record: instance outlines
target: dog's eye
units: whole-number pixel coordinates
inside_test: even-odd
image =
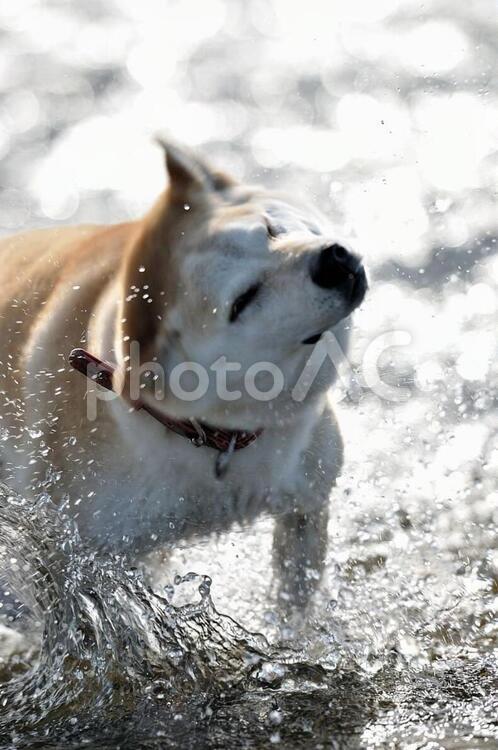
[[[264,222],[266,226],[268,236],[272,239],[276,238],[280,234],[282,233],[280,227],[278,227],[272,222],[269,220],[268,216],[264,216]]]
[[[261,285],[258,282],[250,287],[236,299],[232,305],[230,312],[229,319],[231,323],[235,321],[246,307],[253,301],[259,290]]]

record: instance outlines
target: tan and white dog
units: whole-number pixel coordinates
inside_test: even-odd
[[[294,400],[292,391],[320,334],[331,329],[345,347],[350,313],[361,303],[367,287],[365,272],[359,258],[339,244],[326,220],[294,199],[236,183],[179,146],[164,145],[170,187],[142,220],[111,226],[85,226],[35,231],[10,237],[0,243],[1,460],[3,477],[23,492],[47,492],[76,519],[83,538],[137,559],[160,545],[250,521],[263,512],[275,514],[274,559],[283,597],[304,605],[320,576],[326,550],[329,495],[342,464],[342,441],[326,395],[336,373],[331,363],[324,364],[303,401]],[[216,452],[211,446],[198,447],[145,412],[133,410],[131,345],[139,346],[141,361],[163,368],[166,386],[159,393],[154,378],[144,376],[139,398],[169,420],[190,420],[199,428],[254,432],[259,436],[247,447],[234,451],[223,477],[214,475]],[[88,419],[87,380],[68,367],[68,352],[78,346],[116,365],[122,396],[100,404],[96,420]],[[218,376],[223,365],[222,391],[211,380],[198,399],[184,398],[200,384],[198,370]],[[167,376],[184,370],[181,393],[172,388]],[[266,400],[275,383],[275,368],[282,376],[280,393]],[[258,373],[249,394],[246,375],[256,365]],[[195,363],[195,373],[182,363]]]

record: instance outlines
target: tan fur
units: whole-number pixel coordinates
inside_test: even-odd
[[[0,284],[0,342],[3,382],[1,389],[5,405],[2,409],[2,425],[18,438],[3,458],[8,479],[19,466],[24,467],[23,478],[32,473],[33,479],[43,479],[48,464],[63,466],[64,443],[69,435],[79,434],[85,416],[77,406],[83,403],[86,386],[68,367],[67,354],[74,345],[84,344],[94,308],[100,295],[109,283],[121,261],[126,243],[133,230],[132,223],[113,227],[82,227],[35,231],[5,239],[0,244],[0,261],[4,270]],[[46,466],[39,458],[28,471],[32,448],[27,432],[30,426],[46,419],[56,416],[58,424],[51,429],[44,423],[44,430],[50,443],[50,452]],[[33,394],[27,386],[26,374],[38,378],[39,386]],[[57,400],[57,393],[63,393],[65,398]],[[44,378],[43,373],[48,373],[50,378]],[[74,411],[68,405],[75,405]]]

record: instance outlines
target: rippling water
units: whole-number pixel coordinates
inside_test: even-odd
[[[284,621],[270,580],[271,518],[177,549],[153,571],[153,594],[138,571],[129,571],[122,560],[98,556],[83,547],[73,526],[53,510],[48,497],[36,505],[0,490],[0,574],[4,574],[0,639],[0,741],[2,747],[267,747],[498,748],[498,478],[497,353],[498,275],[496,197],[498,170],[498,19],[494,0],[429,0],[309,0],[305,5],[285,0],[115,1],[3,0],[0,4],[0,231],[4,233],[48,223],[118,220],[139,214],[163,187],[164,169],[150,136],[161,129],[199,148],[241,178],[292,188],[317,201],[368,260],[372,289],[356,317],[352,360],[333,396],[346,440],[346,464],[331,502],[330,545],[322,588],[307,618]],[[386,336],[392,346],[380,358],[382,377],[397,390],[386,399],[368,378],[365,362],[377,355],[372,343]],[[0,423],[0,441],[10,440]]]

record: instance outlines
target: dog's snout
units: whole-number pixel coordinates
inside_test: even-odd
[[[367,287],[366,275],[361,258],[340,244],[334,243],[320,251],[318,255],[313,258],[310,270],[312,282],[325,289],[331,289],[342,288],[356,302],[360,302],[363,297]]]

